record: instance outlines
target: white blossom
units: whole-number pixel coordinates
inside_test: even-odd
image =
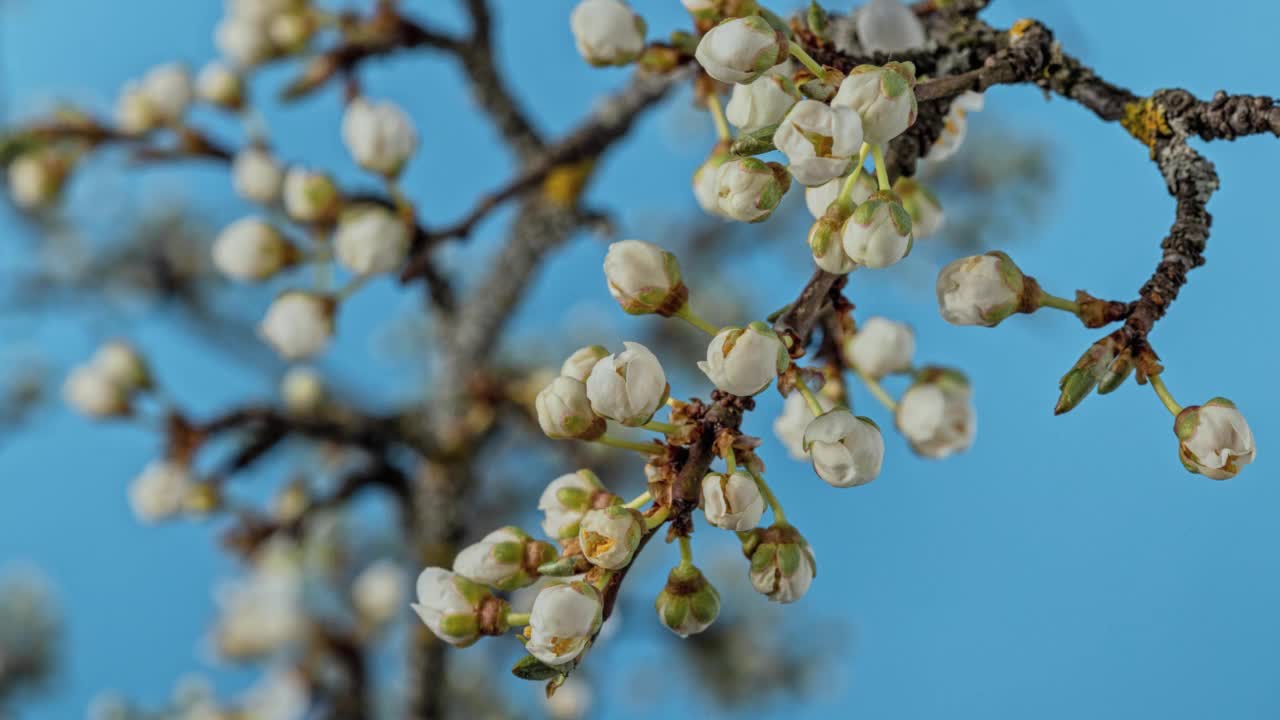
[[[804,433],[814,416],[802,394],[798,392],[792,392],[787,395],[783,405],[783,410],[775,420],[773,426],[775,434],[787,450],[792,459],[799,461],[807,460],[809,456],[804,447]],[[820,392],[816,397],[823,412],[831,410],[835,405],[834,401]]]
[[[342,120],[342,136],[345,144],[355,160],[362,168],[390,177],[396,177],[417,148],[418,136],[411,120],[400,107],[390,102],[372,103],[362,98],[357,98],[348,104]]]
[[[719,169],[731,158],[723,145],[717,145],[710,155],[695,171],[692,179],[692,183],[695,199],[705,213],[718,217],[726,217],[720,208],[718,191]]]
[[[370,564],[357,575],[352,584],[352,605],[359,617],[375,625],[380,625],[388,622],[398,616],[402,609],[407,589],[407,580],[404,572],[395,561],[383,559]]]
[[[823,184],[805,188],[805,199],[807,208],[815,220],[822,218],[832,203],[837,199],[847,177],[837,177]],[[869,174],[860,172],[855,182],[851,196],[851,200],[855,206],[864,202],[872,196],[877,190],[876,182]]]
[[[296,560],[296,548],[272,543],[257,554],[266,560],[261,560],[250,575],[222,585],[215,594],[215,601],[219,608],[218,619],[213,631],[215,645],[221,654],[232,659],[256,659],[269,655],[300,639],[306,626],[302,605],[302,576]]]
[[[1256,449],[1252,432],[1244,417],[1231,401],[1221,397],[1212,399],[1201,406],[1190,406],[1183,409],[1175,421],[1175,433],[1179,440],[1179,455],[1185,467],[1190,471],[1215,480],[1224,480],[1235,476],[1243,466],[1252,462],[1256,456]]]
[[[304,51],[318,27],[313,15],[308,12],[283,12],[271,18],[267,24],[267,34],[276,52],[291,55]]]
[[[897,54],[922,47],[927,40],[924,25],[914,12],[899,0],[871,0],[856,12],[856,28],[859,41],[863,49],[869,53]]]
[[[878,192],[858,206],[844,226],[841,239],[844,250],[850,259],[860,265],[875,269],[891,266],[906,257],[913,245],[913,238],[911,217],[892,192]]]
[[[744,328],[725,327],[709,342],[706,361],[700,361],[697,366],[720,390],[738,396],[752,396],[764,390],[782,372],[790,365],[790,357],[783,343],[768,325],[757,321]]]
[[[755,158],[740,158],[727,161],[721,165],[717,173],[717,193],[720,212],[726,217],[743,222],[759,222],[767,219],[779,203],[789,186],[788,175],[773,164],[766,163]]]
[[[787,60],[789,56],[789,42],[785,35],[777,31],[761,16],[751,15],[745,17],[730,19],[712,28],[702,36],[695,53],[696,59],[710,76],[724,83],[750,83],[775,66]]]
[[[781,122],[788,112],[801,98],[800,92],[788,77],[776,73],[768,73],[747,84],[735,84],[729,101],[725,107],[725,116],[728,121],[743,132],[748,133]]]
[[[542,529],[551,538],[561,540],[578,536],[580,520],[590,507],[596,494],[602,492],[604,488],[596,475],[590,471],[585,469],[560,476],[547,485],[539,498],[538,509],[544,513]]]
[[[100,346],[90,360],[90,365],[100,372],[109,381],[114,383],[127,393],[148,389],[152,386],[152,378],[146,361],[136,348],[122,340],[112,340]]]
[[[199,73],[196,83],[197,95],[206,102],[226,109],[237,110],[244,104],[244,84],[242,75],[222,63],[214,61],[205,65]]]
[[[217,236],[212,249],[213,262],[220,272],[238,280],[252,282],[266,280],[299,260],[299,252],[277,229],[264,220],[254,217],[247,217],[232,223]]]
[[[534,602],[529,623],[530,635],[525,649],[540,661],[550,665],[560,665],[572,661],[582,653],[602,622],[603,605],[597,589],[584,582],[575,582],[553,585],[541,590]]]
[[[942,133],[926,155],[925,160],[936,163],[945,161],[958,151],[967,135],[968,113],[981,111],[985,104],[984,95],[978,92],[966,91],[953,100],[949,111],[944,120]]]
[[[580,348],[570,355],[563,363],[560,370],[560,374],[580,381],[585,383],[595,365],[600,360],[609,355],[608,350],[601,345],[591,345]]]
[[[281,381],[281,394],[284,406],[291,414],[304,415],[313,413],[320,409],[326,400],[327,392],[323,378],[315,369],[303,366],[290,367]]]
[[[621,505],[611,505],[606,507],[588,510],[580,522],[579,543],[585,558],[595,566],[613,570],[619,569],[629,564],[645,530],[645,520],[638,511]]]
[[[336,305],[332,297],[305,291],[287,291],[276,298],[269,308],[258,329],[260,335],[268,343],[285,359],[294,360],[310,357],[320,353],[327,347],[334,331],[334,316]]]
[[[483,587],[445,569],[437,567],[428,567],[421,572],[416,583],[417,603],[410,605],[428,628],[440,639],[458,647],[465,647],[475,642],[480,633],[478,613],[481,603],[491,595]]]
[[[284,178],[283,191],[285,209],[291,219],[303,223],[313,223],[330,222],[337,217],[341,203],[341,196],[332,178],[323,173],[310,171],[304,168],[295,167],[289,169]]]
[[[760,541],[751,553],[749,576],[754,589],[775,602],[788,603],[798,600],[808,591],[816,574],[816,565],[811,547],[793,528],[776,526],[760,532]]]
[[[1005,253],[993,252],[959,259],[944,267],[939,274],[936,286],[937,300],[942,317],[951,324],[993,327],[1017,311],[1021,305],[1025,286],[1023,273]]]
[[[748,472],[740,468],[731,473],[709,473],[702,479],[701,492],[702,507],[708,523],[723,529],[739,532],[757,527],[765,509],[765,501],[754,479]]]
[[[160,122],[158,113],[140,82],[132,81],[124,85],[117,100],[115,111],[116,130],[127,135],[141,135],[158,127]]]
[[[229,14],[220,21],[215,29],[215,43],[221,55],[238,67],[248,69],[272,58],[277,53],[268,32],[267,24],[259,19],[240,14]]]
[[[517,527],[509,526],[491,532],[480,541],[465,548],[459,552],[453,563],[454,572],[475,582],[502,590],[511,591],[530,585],[538,579],[537,567],[556,558],[557,552],[547,543],[536,541]]]
[[[68,170],[66,162],[56,153],[50,149],[28,151],[17,156],[8,166],[7,175],[10,196],[18,207],[27,210],[33,210],[50,206],[57,200],[63,186]]]
[[[179,63],[170,63],[153,68],[145,74],[141,81],[140,88],[149,103],[158,123],[165,124],[174,124],[182,119],[195,96],[194,82],[187,67]]]
[[[135,515],[143,522],[152,523],[171,518],[180,514],[193,483],[189,469],[183,464],[169,460],[160,460],[149,463],[128,488],[129,503]]]
[[[250,145],[237,153],[234,158],[232,166],[232,176],[233,186],[237,194],[247,200],[265,205],[274,204],[279,199],[285,175],[284,170],[267,149]]]
[[[895,416],[896,424],[915,452],[928,458],[941,459],[968,448],[972,444],[976,431],[976,419],[971,399],[971,391],[967,380],[958,372],[939,369],[928,369],[919,373],[916,380],[900,398]]]
[[[668,316],[681,308],[687,298],[687,289],[682,282],[680,266],[676,257],[655,244],[639,240],[624,240],[610,244],[603,265],[609,292],[626,313],[633,314],[658,313]]]
[[[342,214],[333,239],[336,260],[341,265],[357,275],[371,275],[395,272],[400,268],[408,254],[411,238],[410,229],[402,217],[387,208],[375,205],[367,205],[345,210]]]
[[[773,137],[776,148],[787,156],[789,163],[788,169],[796,181],[806,186],[818,186],[847,174],[853,157],[857,155],[863,140],[861,120],[856,112],[846,107],[828,105],[819,101],[805,99],[795,104],[780,124]]]
[[[875,378],[908,370],[911,366],[915,348],[915,337],[909,326],[880,317],[871,317],[860,324],[856,332],[845,341],[843,349],[846,363]]]
[[[864,139],[867,143],[882,145],[897,137],[916,121],[917,103],[914,91],[915,79],[914,67],[909,63],[891,62],[883,66],[861,65],[853,68],[843,81],[831,105],[851,108],[861,116]]]
[[[945,224],[945,216],[943,209],[936,196],[924,186],[912,178],[902,177],[893,185],[893,190],[899,197],[903,206],[911,217],[913,239],[921,239],[933,235],[940,231]]]
[[[836,408],[814,419],[805,430],[804,447],[811,457],[813,468],[820,478],[833,487],[844,488],[866,484],[875,479],[880,471],[884,454],[884,441],[879,429],[871,420],[855,416],[845,408]]]
[[[640,16],[634,13],[628,5],[620,0],[581,0],[570,14],[570,25],[579,54],[589,63],[596,66],[625,65],[636,59],[645,48],[646,24]]]
[[[628,426],[639,426],[648,422],[667,399],[668,387],[665,374],[656,356],[643,345],[632,342],[624,342],[625,351],[601,359],[594,366],[586,382],[586,391],[592,408],[596,414]]]
[[[114,381],[98,367],[88,364],[76,368],[68,375],[62,390],[65,401],[75,410],[86,417],[97,419],[126,416],[131,412],[130,393]]]
[[[535,408],[540,426],[546,436],[553,439],[593,439],[604,432],[606,422],[593,411],[585,383],[570,377],[562,376],[556,378],[536,395]]]

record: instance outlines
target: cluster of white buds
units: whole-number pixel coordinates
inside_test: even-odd
[[[790,364],[790,357],[786,347],[770,326],[756,320],[744,328],[727,327],[720,330],[711,341],[707,349],[707,360],[698,362],[698,367],[720,390],[735,395],[746,397],[755,395],[766,389],[779,374],[787,370]]]
[[[1199,406],[1189,406],[1182,409],[1175,419],[1174,429],[1179,442],[1179,456],[1186,470],[1216,480],[1224,480],[1235,476],[1243,466],[1254,461],[1256,452],[1253,435],[1243,415],[1230,400],[1218,396]]]
[[[127,416],[132,412],[133,400],[136,395],[153,387],[150,371],[144,358],[133,346],[123,341],[116,340],[104,344],[95,353],[88,362],[73,369],[67,378],[63,387],[64,398],[74,409],[87,417],[96,419]]]
[[[790,43],[785,34],[776,29],[764,18],[758,15],[749,16],[727,20],[706,32],[699,42],[695,54],[697,60],[708,75],[722,82],[743,84],[750,83],[788,59]]]
[[[857,112],[848,107],[828,105],[819,101],[805,99],[795,104],[781,122],[773,137],[775,147],[788,157],[790,174],[801,184],[809,187],[818,186],[845,175],[863,143],[863,134],[861,120]]]
[[[156,67],[147,72],[139,81],[128,83],[123,89],[117,103],[117,126],[120,131],[127,134],[142,134],[157,128],[179,124],[195,96],[195,87],[190,72],[185,65],[174,63]]]
[[[212,257],[215,267],[228,277],[247,282],[258,282],[271,278],[281,271],[298,263],[303,255],[278,229],[266,221],[255,217],[248,217],[234,222],[222,231],[215,240],[212,250]]]
[[[258,329],[260,336],[284,358],[290,360],[304,359],[321,353],[327,346],[333,334],[337,302],[334,297],[320,293],[298,290],[290,290],[279,295],[269,307]]]
[[[410,118],[400,107],[390,102],[373,103],[361,98],[356,98],[348,104],[343,117],[341,130],[344,142],[355,161],[364,169],[393,179],[397,177],[417,148],[418,136]]]
[[[967,378],[959,372],[944,368],[927,368],[917,373],[913,382],[898,403],[895,415],[896,424],[915,452],[925,457],[939,459],[967,449],[972,444],[976,431],[976,418],[971,399],[971,391]]]
[[[951,157],[958,151],[967,135],[968,113],[982,111],[985,103],[984,97],[981,93],[966,91],[953,100],[949,112],[944,119],[943,130],[938,139],[925,156],[926,161],[936,163],[943,162]]]
[[[333,240],[335,256],[339,264],[356,274],[363,276],[390,273],[399,269],[408,254],[411,240],[411,231],[402,216],[383,206],[370,204],[345,208],[340,216]]]
[[[182,513],[194,484],[190,469],[183,463],[171,460],[157,460],[147,465],[141,473],[128,487],[128,497],[133,512],[142,522],[152,523],[172,518]]]
[[[204,66],[197,77],[196,84],[196,93],[200,99],[212,105],[231,111],[240,111],[245,105],[245,85],[243,76],[235,70],[222,63],[214,61]]]
[[[595,66],[626,65],[638,58],[645,46],[646,22],[622,0],[581,0],[570,15],[570,25],[578,51],[587,62]]]
[[[995,251],[985,254],[958,259],[944,267],[939,274],[936,286],[937,300],[942,317],[951,324],[994,327],[1024,306],[1024,297],[1027,287],[1023,273],[1007,254]]]
[[[26,210],[36,210],[49,207],[56,204],[71,169],[71,160],[66,153],[50,147],[43,147],[24,152],[11,161],[7,170],[7,177],[10,197],[19,208]]]
[[[782,73],[770,72],[747,84],[735,84],[731,97],[725,108],[726,120],[746,134],[774,124],[780,123],[802,96],[792,81]]]
[[[926,43],[926,32],[922,22],[911,9],[907,7],[899,0],[871,0],[856,11],[855,23],[858,40],[865,52],[895,54],[920,48]]]
[[[233,186],[237,194],[249,201],[264,205],[273,205],[280,199],[285,173],[284,169],[267,149],[256,146],[249,146],[237,153],[234,157],[231,170]]]
[[[248,69],[281,55],[298,52],[304,49],[318,25],[312,14],[309,0],[227,0],[225,15],[215,29],[215,42],[221,54],[239,68]]]

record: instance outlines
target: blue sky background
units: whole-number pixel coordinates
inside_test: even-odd
[[[856,273],[850,293],[862,312],[907,320],[918,330],[919,359],[962,367],[974,382],[979,415],[978,443],[969,453],[941,464],[918,460],[891,434],[882,477],[865,489],[834,490],[785,457],[768,430],[775,394],[752,419],[788,513],[816,548],[821,574],[807,598],[787,610],[800,643],[822,634],[806,617],[839,617],[850,638],[823,691],[803,704],[777,703],[754,714],[796,717],[952,718],[1273,718],[1280,714],[1280,568],[1277,488],[1268,440],[1278,433],[1273,355],[1280,338],[1265,305],[1280,251],[1273,239],[1275,139],[1257,138],[1205,148],[1222,176],[1207,258],[1153,338],[1175,395],[1185,405],[1223,394],[1241,405],[1261,446],[1259,460],[1233,481],[1214,483],[1180,468],[1169,417],[1149,389],[1130,384],[1059,419],[1051,415],[1060,375],[1097,336],[1065,316],[1018,317],[993,330],[949,327],[937,316],[931,282],[945,249],[885,271]],[[91,426],[59,406],[0,447],[0,566],[26,560],[51,576],[68,616],[66,663],[53,695],[30,707],[29,718],[75,718],[102,687],[158,702],[182,673],[208,663],[198,643],[211,617],[210,580],[235,570],[199,522],[148,528],[136,524],[125,503],[124,485],[156,451],[154,436],[134,428]],[[1081,108],[1028,88],[997,88],[973,123],[1025,128],[1050,142],[1056,185],[1044,223],[1018,238],[989,237],[1058,295],[1083,287],[1102,297],[1130,298],[1154,266],[1174,209],[1158,174],[1138,143]],[[1055,27],[1065,44],[1109,79],[1141,93],[1176,84],[1206,97],[1223,85],[1236,92],[1275,93],[1274,35],[1280,4],[1242,0],[1216,12],[1195,1],[997,0],[986,17],[999,26],[1028,15]],[[197,66],[213,54],[211,30],[222,5],[214,0],[15,0],[0,21],[4,95],[10,120],[65,98],[109,111],[117,87],[156,63],[178,58]],[[427,218],[447,221],[508,174],[509,162],[486,124],[477,122],[449,61],[420,57],[381,63],[366,77],[368,94],[395,98],[419,121],[424,147],[403,180]],[[125,332],[145,347],[182,402],[200,413],[273,392],[270,384],[181,335],[164,318],[141,307],[116,324],[0,320],[1,352],[39,345],[63,368],[83,358],[102,337]],[[685,179],[712,143],[711,129],[681,96],[653,116],[603,166],[588,200],[616,212],[623,235],[643,234],[659,216],[695,210]],[[498,1],[500,47],[512,84],[548,133],[569,128],[601,93],[625,83],[625,72],[592,70],[578,60],[567,28],[569,0]],[[126,176],[108,159],[93,167],[101,182],[71,191],[76,215],[101,226],[124,208],[176,197],[226,223],[251,209],[232,196],[221,168],[159,169]],[[653,321],[613,311],[597,269],[605,247],[582,236],[548,265],[516,324],[519,337],[559,324],[567,307],[586,313],[612,343]],[[324,361],[378,403],[396,399],[404,384],[378,379],[404,366],[377,354],[387,313],[415,303],[384,280],[343,308],[341,340]],[[358,177],[338,138],[339,97],[333,92],[268,116],[281,155]],[[760,291],[758,312],[789,300],[807,275],[801,238],[794,238],[795,263],[743,250],[734,270]],[[596,673],[621,689],[627,673],[653,669],[667,645],[641,641]],[[684,24],[678,2],[637,0],[655,35]],[[501,215],[450,262],[476,262],[501,239]],[[406,8],[450,26],[459,22],[450,2],[407,0]],[[640,716],[655,708],[624,694],[633,705],[608,704],[609,717]],[[22,232],[17,219],[0,210],[0,238]],[[861,393],[860,407],[889,428],[889,417]],[[15,242],[0,243],[0,263],[19,262]],[[274,69],[257,81],[264,94],[285,76]],[[232,126],[201,115],[202,124],[230,133]],[[706,393],[705,386],[688,384],[676,394]]]

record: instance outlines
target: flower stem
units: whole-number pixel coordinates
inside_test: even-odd
[[[1081,307],[1077,302],[1053,295],[1042,290],[1039,297],[1039,302],[1042,307],[1048,307],[1072,313],[1078,315],[1081,311]]]
[[[651,420],[640,427],[667,435],[679,433],[681,428],[677,425],[656,420]]]
[[[799,381],[794,384],[804,398],[809,409],[815,417],[823,414],[824,412],[820,403],[811,389],[803,381]]]
[[[611,436],[606,434],[599,437],[594,441],[608,446],[620,449],[630,450],[646,454],[655,455],[663,454],[666,450],[662,447],[650,442],[637,442]]]
[[[645,517],[646,530],[652,530],[663,524],[669,516],[671,511],[670,507],[661,507],[651,515]]]
[[[810,71],[820,82],[826,82],[827,78],[824,69],[798,44],[793,42],[789,44],[789,53]]]
[[[713,91],[708,93],[707,97],[706,104],[712,116],[716,131],[719,140],[732,140],[732,134],[726,118],[722,104],[719,95]]]
[[[759,473],[748,467],[748,471],[756,482],[757,486],[773,513],[774,519],[776,525],[789,525],[787,518],[779,502],[768,484]]]
[[[638,509],[652,500],[651,492],[646,491],[627,503],[624,506],[631,509]]]
[[[877,144],[872,147],[872,151],[879,188],[883,192],[891,189],[891,185],[889,181],[884,154],[883,146]]]
[[[859,155],[858,161],[842,186],[836,201],[843,207],[847,207],[852,205],[851,197],[857,181],[860,177],[863,171],[866,158],[871,151],[871,147],[868,143],[863,143]]]
[[[531,613],[508,613],[506,617],[507,623],[512,628],[529,624]]]
[[[894,399],[883,387],[877,380],[861,369],[855,366],[851,368],[877,400],[892,412],[896,412],[897,407],[897,403]]]
[[[728,473],[732,474],[737,470],[736,456],[731,446],[726,451],[724,456]]]
[[[684,567],[689,567],[693,565],[693,559],[691,542],[689,537],[683,535],[678,537],[681,556],[680,566]]]
[[[335,293],[335,298],[340,301],[348,299],[362,288],[372,277],[372,275],[366,274],[353,276],[341,289]]]
[[[1148,380],[1157,395],[1168,411],[1176,417],[1182,411],[1182,407],[1174,399],[1160,375],[1151,375]]]
[[[691,325],[713,337],[719,332],[719,328],[712,325],[695,314],[692,310],[690,305],[687,303],[674,313],[674,316],[685,321]]]

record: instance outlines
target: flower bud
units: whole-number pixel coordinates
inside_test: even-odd
[[[584,382],[589,376],[591,371],[598,361],[609,355],[608,350],[601,345],[591,345],[579,349],[569,356],[562,365],[560,374]]]
[[[916,83],[914,66],[910,63],[889,62],[885,66],[861,65],[853,68],[840,86],[831,105],[848,107],[860,114],[864,139],[867,143],[883,145],[900,135],[916,121],[917,103],[913,88]]]
[[[1244,465],[1254,462],[1256,451],[1253,435],[1245,419],[1233,402],[1217,396],[1201,406],[1188,406],[1179,413],[1175,421],[1174,430],[1179,442],[1179,456],[1186,470],[1216,480],[1224,480],[1235,476]]]
[[[285,209],[290,218],[301,223],[324,223],[331,222],[337,218],[343,200],[336,185],[327,174],[310,171],[297,166],[288,170],[285,176],[283,190]]]
[[[585,650],[602,623],[603,603],[598,591],[588,583],[576,581],[569,583],[553,585],[542,590],[535,599],[530,616],[526,651],[547,665],[562,665],[575,659]]]
[[[743,222],[759,222],[768,218],[790,186],[790,176],[782,166],[776,163],[766,163],[755,158],[742,158],[725,162],[717,172],[717,192],[720,211],[726,217]]]
[[[300,252],[277,229],[265,221],[255,217],[247,217],[232,223],[219,234],[212,248],[213,263],[223,274],[241,281],[252,282],[267,280],[300,260]]]
[[[220,54],[241,69],[248,69],[272,58],[276,53],[274,44],[269,36],[266,23],[253,18],[237,14],[228,14],[215,28],[215,44]]]
[[[375,275],[397,271],[404,262],[410,247],[410,230],[401,216],[386,208],[378,205],[365,205],[343,210],[333,240],[336,259],[339,264],[357,275]]]
[[[170,63],[153,68],[144,75],[137,88],[145,100],[155,125],[169,125],[177,123],[182,119],[195,96],[195,92],[191,75],[186,66],[179,63]]]
[[[127,393],[132,393],[142,390],[150,389],[153,385],[150,371],[144,358],[133,346],[123,340],[112,340],[100,346],[91,359],[89,364],[97,370],[109,381],[114,383]]]
[[[813,468],[819,477],[833,487],[844,488],[866,484],[875,479],[880,472],[884,453],[883,437],[875,423],[866,418],[855,416],[845,408],[836,408],[816,418],[807,426],[804,436],[804,448],[811,456]]]
[[[751,15],[725,21],[703,34],[694,56],[706,72],[715,79],[727,83],[750,83],[775,66],[786,61],[789,55],[789,42],[786,36],[774,28],[760,15]]]
[[[310,367],[296,366],[289,369],[284,375],[281,386],[281,393],[285,410],[296,415],[308,415],[317,412],[323,405],[326,399],[327,391],[322,376]]]
[[[858,39],[864,51],[872,53],[898,54],[921,47],[925,44],[926,36],[924,25],[911,9],[902,4],[901,0],[871,0],[856,11],[856,27]]]
[[[783,410],[775,420],[773,427],[775,433],[793,459],[800,461],[809,459],[809,455],[804,446],[804,433],[809,424],[814,418],[806,400],[799,392],[790,392],[784,401]],[[816,394],[817,399],[822,410],[826,412],[832,409],[836,403],[824,394]]]
[[[48,207],[54,204],[59,197],[70,169],[68,162],[64,156],[51,149],[37,149],[19,154],[8,166],[7,175],[10,195],[15,205],[24,210],[35,210]]]
[[[570,14],[570,25],[579,54],[593,66],[625,65],[634,61],[645,47],[646,24],[640,16],[634,13],[628,5],[620,0],[582,0]]]
[[[694,173],[692,182],[695,198],[700,207],[708,214],[719,217],[726,217],[719,207],[718,180],[719,169],[732,157],[725,149],[724,144],[717,144],[709,156],[698,168]]]
[[[894,185],[894,191],[899,197],[903,206],[911,217],[913,239],[921,239],[936,234],[945,224],[945,216],[942,208],[935,195],[913,178],[901,177]]]
[[[859,264],[871,268],[885,268],[898,262],[908,255],[913,245],[912,219],[893,192],[877,192],[857,207],[842,231],[842,245],[849,258]]]
[[[367,170],[392,178],[396,177],[417,148],[418,137],[411,120],[400,107],[391,102],[371,103],[361,98],[356,98],[347,105],[342,122],[342,135],[344,142],[358,165]]]
[[[1099,382],[1108,372],[1120,351],[1120,342],[1115,336],[1109,335],[1090,346],[1067,373],[1059,381],[1060,395],[1054,410],[1055,415],[1066,413],[1073,409],[1091,394]]]
[[[372,563],[358,574],[352,584],[352,605],[359,617],[365,621],[374,625],[382,625],[393,619],[401,612],[406,591],[406,578],[404,573],[395,562],[383,559]]]
[[[682,638],[704,631],[718,618],[720,607],[720,595],[696,567],[691,565],[680,565],[670,571],[667,582],[655,601],[655,606],[661,623]]]
[[[189,469],[183,464],[169,460],[157,460],[147,465],[142,472],[131,484],[128,489],[129,502],[134,513],[141,522],[153,523],[177,516],[182,512],[187,495],[193,483]]]
[[[852,213],[844,208],[833,206],[811,226],[807,238],[814,262],[818,267],[827,272],[840,275],[852,272],[858,265],[845,253],[842,242],[842,230]]]
[[[128,416],[131,412],[130,393],[117,383],[111,380],[101,368],[88,364],[75,368],[68,376],[63,387],[63,395],[66,402],[83,416],[94,419]]]
[[[586,382],[586,391],[592,409],[596,414],[628,426],[640,426],[648,422],[667,399],[669,390],[664,372],[657,358],[642,344],[624,341],[625,351],[601,359],[594,366]]]
[[[116,130],[126,135],[141,135],[157,128],[160,124],[158,113],[141,84],[135,80],[123,85],[116,104],[115,113]]]
[[[820,219],[826,214],[832,204],[838,197],[846,178],[839,177],[821,185],[805,188],[805,195],[806,206],[815,220]],[[876,182],[869,174],[859,172],[858,178],[855,182],[851,197],[852,202],[855,207],[869,199],[877,190]]]
[[[915,380],[899,400],[895,418],[897,426],[917,454],[934,459],[941,459],[968,448],[972,444],[976,430],[976,419],[971,399],[971,390],[966,378],[957,371],[940,368],[927,368],[918,373]]]
[[[806,186],[818,186],[847,174],[853,157],[858,154],[863,138],[861,121],[857,113],[846,107],[834,107],[818,101],[805,99],[795,104],[782,121],[774,135],[774,146],[786,155],[790,164],[788,169],[797,182]]]
[[[579,526],[583,516],[591,507],[597,494],[605,492],[604,487],[596,475],[589,470],[584,469],[557,477],[545,488],[539,499],[538,509],[544,513],[542,528],[547,535],[558,540],[577,537],[579,533]]]
[[[682,308],[687,300],[688,290],[682,281],[680,266],[675,255],[654,244],[639,240],[626,240],[610,244],[604,262],[604,271],[610,294],[628,314],[645,314],[652,313],[669,316]]]
[[[506,603],[494,597],[488,589],[461,576],[439,567],[427,567],[419,576],[416,585],[418,603],[411,605],[427,627],[440,639],[457,647],[466,647],[474,643],[482,634],[498,634],[506,629]]]
[[[958,259],[944,267],[938,277],[936,288],[937,299],[942,317],[951,324],[993,327],[1016,312],[1021,305],[1025,286],[1023,273],[1007,254],[996,251],[985,254]]]
[[[740,468],[729,474],[711,472],[703,477],[701,489],[702,508],[708,523],[723,529],[739,532],[750,530],[757,526],[764,512],[766,503],[753,477],[746,471]]]
[[[775,525],[765,529],[756,530],[744,544],[744,548],[750,560],[749,576],[753,587],[774,602],[789,603],[800,599],[808,590],[816,575],[816,565],[812,549],[800,533],[791,526]]]
[[[267,150],[258,147],[250,146],[237,153],[232,163],[232,176],[234,191],[244,199],[264,205],[274,204],[279,199],[284,178],[284,171]]]
[[[645,518],[636,510],[620,505],[611,505],[606,507],[588,510],[581,519],[578,539],[584,556],[594,566],[615,570],[629,565],[643,535],[645,528]]]
[[[730,99],[725,108],[725,116],[728,121],[743,132],[748,133],[781,122],[788,112],[801,98],[800,92],[791,80],[784,75],[775,73],[768,73],[749,83],[735,85]]]
[[[307,46],[318,28],[315,18],[310,12],[287,11],[276,14],[267,24],[267,34],[277,54],[293,55],[302,52]]]
[[[560,375],[536,395],[535,406],[539,423],[544,433],[551,439],[568,439],[573,438],[587,440],[597,438],[605,431],[606,422],[593,411],[584,382]]]
[[[746,397],[755,395],[764,390],[778,375],[789,367],[790,357],[783,343],[769,326],[756,320],[745,328],[725,327],[710,342],[707,352],[707,360],[698,362],[698,366],[719,389],[730,394]]]
[[[305,291],[286,291],[278,296],[272,303],[258,329],[260,336],[285,359],[294,360],[310,357],[320,353],[326,348],[333,334],[336,303],[332,297]]]
[[[954,108],[944,117],[942,130],[938,138],[923,158],[930,163],[942,163],[954,156],[959,150],[967,136],[967,119],[963,113],[957,113]]]
[[[545,563],[553,561],[558,555],[555,547],[548,543],[534,540],[517,527],[508,526],[489,533],[479,542],[464,548],[456,557],[453,564],[454,572],[468,579],[500,590],[509,591],[528,586],[539,578],[538,567]]]
[[[218,62],[212,62],[204,66],[198,76],[196,84],[198,97],[204,101],[227,110],[236,111],[244,106],[244,84],[242,76],[237,72]]]
[[[915,348],[914,336],[909,326],[880,317],[872,317],[862,323],[854,334],[846,339],[843,347],[845,360],[850,365],[875,378],[908,370],[911,366]]]

